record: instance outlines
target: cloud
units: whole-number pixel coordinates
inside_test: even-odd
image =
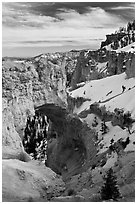
[[[101,8],[99,7],[89,7],[87,12],[83,14],[80,14],[74,10],[67,10],[58,14],[57,17],[63,21],[64,21],[64,25],[77,28],[86,28],[84,27],[91,28],[105,28],[109,27],[113,28],[115,27],[123,24],[123,19],[107,12]]]
[[[129,9],[133,10],[134,12],[135,7],[135,3],[133,2],[127,2],[127,4],[125,5],[119,5],[108,8],[111,10],[125,10],[125,11]]]
[[[100,7],[101,3],[96,6],[91,6],[91,4],[85,4],[87,6],[83,7],[81,6],[85,3],[81,4],[77,2],[64,4],[48,3],[16,3],[3,3],[2,11],[3,19],[3,30],[2,28],[3,36],[3,47],[31,47],[32,45],[37,47],[64,46],[90,46],[92,50],[92,45],[96,43],[99,44],[100,39],[105,39],[105,35],[113,32],[122,26],[126,25],[127,21],[123,16],[115,14],[115,3],[112,8],[109,5],[109,10],[103,9],[108,7]],[[117,8],[121,8],[125,11],[124,4],[122,8],[118,3]],[[126,3],[126,8],[130,5]]]
[[[114,7],[109,10],[124,10],[133,9],[133,7],[129,6],[130,7],[118,6],[119,7]]]
[[[56,22],[57,19],[54,18],[50,16],[44,16],[38,15],[31,13],[30,14],[29,8],[29,4],[26,5],[26,4],[15,3],[11,4],[12,3],[5,3],[7,4],[3,4],[2,13],[2,15],[3,25],[9,27],[34,27],[41,28],[47,25],[49,25],[49,23]],[[20,4],[20,8],[19,6]],[[23,10],[22,8],[23,6]]]

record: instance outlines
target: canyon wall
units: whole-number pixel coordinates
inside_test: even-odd
[[[65,180],[70,178],[72,176],[79,173],[84,171],[90,167],[88,166],[92,166],[93,160],[97,152],[97,150],[95,144],[96,138],[96,134],[94,130],[92,130],[85,124],[76,116],[69,114],[65,110],[58,107],[53,104],[49,105],[44,105],[37,108],[36,111],[37,112],[41,113],[45,113],[51,120],[57,133],[57,137],[48,141],[47,158],[47,165],[51,168],[56,172],[62,175]]]
[[[119,74],[125,72],[126,72],[127,76],[127,78],[130,78],[135,77],[135,54],[131,52],[123,52],[109,51],[104,48],[94,51],[82,51],[77,61],[76,67],[74,73],[72,77],[71,83],[72,89],[76,89],[78,84],[82,82],[87,82],[85,81],[100,79],[109,76]]]
[[[21,139],[23,139],[25,126],[26,126],[26,121],[28,116],[33,116],[35,113],[34,107],[42,104],[49,103],[53,103],[63,107],[67,106],[66,84],[65,61],[60,60],[56,65],[51,62],[51,60],[44,58],[40,58],[33,61],[23,61],[23,62],[8,60],[3,61],[2,73],[3,77],[2,79],[3,87],[2,91],[3,101],[3,150],[8,147],[12,149],[17,145],[16,149],[21,148],[22,144]]]

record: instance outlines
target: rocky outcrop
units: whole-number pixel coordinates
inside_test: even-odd
[[[127,25],[127,28],[121,27],[122,28],[118,28],[120,29],[114,33],[107,35],[106,36],[106,40],[102,42],[101,43],[101,48],[108,45],[111,45],[111,48],[115,50],[119,48],[120,47],[124,47],[131,43],[131,42],[135,42],[135,19],[133,22],[129,22]]]
[[[53,62],[47,57],[42,57],[39,59],[35,59],[34,63],[36,71],[37,71],[38,75],[37,83],[36,85],[36,80],[33,85],[34,89],[33,100],[35,104],[39,101],[43,101],[41,104],[45,101],[45,102],[49,103],[54,102],[55,104],[57,103],[61,105],[66,105],[66,92],[65,90],[66,86],[66,82],[65,63],[65,59],[62,59],[61,61],[60,57],[57,61],[57,64],[53,64]],[[40,86],[42,90],[39,94]]]
[[[113,42],[119,41],[127,34],[123,32],[118,32],[118,33],[107,35],[106,36],[106,40],[102,42],[101,43],[101,48],[112,43]]]
[[[135,54],[131,53],[129,53],[129,57],[125,64],[126,68],[126,71],[125,71],[127,75],[127,78],[130,78],[135,77]]]
[[[85,82],[89,80],[94,80],[104,78],[104,77],[113,75],[120,74],[124,72],[126,72],[127,76],[127,78],[130,78],[135,77],[135,54],[131,52],[121,52],[117,53],[116,51],[108,51],[104,48],[94,51],[88,51],[90,52],[85,51],[81,52],[80,56],[79,56],[75,71],[73,75],[71,84],[73,89],[75,89],[77,88],[77,84],[81,82]],[[98,68],[98,63],[103,63],[105,62],[106,64],[106,70],[105,68],[100,70]]]
[[[89,69],[85,66],[87,66],[88,60],[85,56],[85,52],[83,50],[80,54],[79,58],[78,59],[74,74],[71,81],[71,86],[74,87],[75,87],[76,84],[82,82],[82,81],[86,81],[86,78],[89,72]]]
[[[60,65],[58,64],[62,62],[63,59],[65,61],[65,65],[66,79],[66,86],[70,86],[72,76],[75,70],[77,63],[77,58],[79,57],[80,53],[80,51],[75,50],[71,50],[73,51],[67,52],[60,53],[60,52],[44,54],[45,55],[36,56],[36,57],[31,59],[31,61],[38,61],[42,58],[46,58],[49,61],[55,65]]]
[[[109,52],[109,60],[107,66],[107,71],[109,74],[110,75],[120,74],[121,73],[126,72],[127,76],[127,78],[130,78],[135,77],[135,55],[134,53],[130,53],[129,51],[129,53],[125,52],[117,53],[113,51],[114,52]]]
[[[75,70],[72,76],[71,83],[72,89],[76,89],[77,88],[77,84],[83,82],[91,80],[94,80],[99,79],[104,77],[105,75],[104,73],[99,71],[98,68],[98,62],[102,63],[107,61],[107,57],[104,50],[102,49],[103,50],[91,51],[87,51],[85,50],[81,51],[79,56],[77,60],[77,64],[76,65]]]
[[[73,113],[75,107],[78,108],[86,101],[90,101],[90,99],[82,97],[80,97],[74,98],[69,95],[68,96],[67,100],[68,104],[68,109],[69,113]]]
[[[3,99],[3,103],[2,108],[3,108],[2,115],[3,124],[2,129],[2,155],[3,159],[8,159],[10,158],[15,159],[15,158],[20,160],[23,161],[29,161],[30,159],[29,155],[27,155],[27,154],[24,150],[21,139],[15,127],[15,123],[14,116],[11,111],[10,106],[8,106],[6,99]]]
[[[43,57],[37,58],[32,61],[28,61],[18,62],[9,60],[3,61],[3,90],[2,88],[3,93],[3,97],[6,101],[14,118],[14,125],[16,130],[19,134],[22,139],[23,136],[23,130],[26,123],[26,119],[28,115],[34,115],[34,106],[43,104],[48,103],[52,103],[57,104],[61,106],[67,106],[66,84],[65,61],[59,59],[57,64],[53,64],[50,59]]]

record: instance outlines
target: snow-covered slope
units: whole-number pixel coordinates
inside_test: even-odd
[[[79,113],[89,108],[90,105],[96,102],[97,102],[101,105],[99,106],[103,106],[105,105],[107,109],[113,112],[115,108],[124,108],[125,111],[131,111],[133,117],[134,115],[134,94],[135,96],[134,90],[135,84],[135,80],[134,78],[126,79],[126,75],[127,74],[123,73],[121,74],[112,76],[98,80],[91,81],[87,83],[82,87],[71,92],[70,91],[70,96],[74,98],[81,97],[90,99],[91,100],[85,102],[78,108],[75,107],[74,112],[78,114]],[[123,93],[122,86],[126,88],[124,92]]]
[[[113,126],[113,124],[111,120],[105,123],[107,127],[107,132],[103,135],[101,129],[102,121],[99,115],[95,113],[90,112],[90,105],[96,102],[99,104],[99,109],[104,105],[107,111],[114,113],[115,108],[123,109],[125,113],[127,111],[131,112],[131,117],[135,119],[135,78],[127,79],[126,73],[122,73],[122,74],[110,76],[105,78],[88,82],[82,87],[70,92],[70,97],[75,98],[82,97],[89,100],[85,101],[81,106],[74,106],[74,113],[79,114],[80,117],[82,117],[82,120],[86,122],[90,128],[95,130],[97,134],[97,141],[96,143],[98,151],[98,156],[105,153],[106,155],[103,160],[99,163],[104,162],[103,169],[107,169],[114,166],[119,159],[119,151],[121,151],[121,147],[125,155],[128,152],[133,152],[135,149],[135,122],[130,129],[130,133],[127,127],[123,128],[117,125]],[[127,139],[130,141],[126,144]],[[113,142],[112,150],[110,149]],[[121,87],[124,86],[125,90]]]
[[[122,48],[118,48],[116,51],[117,53],[126,52],[133,52],[134,54],[135,50],[135,43],[136,42],[132,43]]]
[[[132,43],[122,48],[119,47],[116,51],[117,53],[126,52],[135,52],[135,42]],[[105,50],[112,51],[114,50],[111,48],[111,44],[110,44],[104,47],[107,49]]]
[[[119,140],[125,141],[128,136],[129,138],[129,133],[126,128],[125,130],[124,128],[124,130],[118,126],[112,126],[111,122],[106,122],[106,124],[108,128],[108,133],[107,133],[103,135],[101,131],[98,132],[98,137],[100,141],[99,146],[103,146],[100,149],[99,154],[105,152],[108,148],[110,146],[112,138],[114,140],[113,143],[117,142]],[[134,137],[135,139],[135,134],[133,130],[135,129],[135,127],[133,124],[132,130],[132,134],[130,134],[130,142],[124,150],[125,151],[133,151],[135,150],[135,146],[134,141],[135,141]]]
[[[97,64],[97,68],[98,72],[105,72],[107,69],[107,62],[102,62],[104,63],[99,63]]]

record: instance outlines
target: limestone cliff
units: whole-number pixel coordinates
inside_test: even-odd
[[[15,128],[14,121],[14,117],[9,106],[8,107],[7,102],[4,98],[2,108],[3,108],[2,115],[3,124],[2,129],[2,146],[3,144],[2,150],[3,158],[16,158],[23,161],[29,161],[30,159],[28,155],[24,152],[24,150],[21,139]]]
[[[2,88],[3,93],[3,97],[6,101],[14,117],[14,124],[17,131],[22,138],[22,130],[26,122],[27,115],[34,115],[34,106],[40,105],[46,103],[53,103],[58,104],[61,106],[66,106],[67,104],[66,97],[66,93],[65,89],[66,85],[65,62],[66,61],[60,61],[55,65],[50,61],[45,58],[41,57],[38,59],[34,59],[34,61],[28,61],[18,62],[9,60],[3,61],[3,90]]]
[[[24,150],[24,148],[22,144],[22,140],[24,135],[24,131],[26,124],[27,116],[31,116],[35,114],[34,107],[40,105],[40,104],[51,103],[57,104],[63,107],[66,107],[66,92],[65,90],[66,86],[65,61],[60,61],[58,65],[53,64],[50,60],[46,60],[45,58],[39,58],[37,61],[36,59],[30,60],[25,60],[21,61],[8,59],[3,60],[2,74],[3,78],[3,98],[2,113],[3,117],[2,136],[3,177],[3,201],[49,201],[52,197],[60,195],[64,190],[64,184],[59,176],[56,177],[56,174],[51,170],[46,167],[42,167],[34,161],[33,166],[30,162],[31,158]],[[41,172],[41,175],[38,173]]]
[[[91,80],[93,80],[101,78],[105,76],[105,73],[101,70],[99,70],[98,63],[106,62],[108,61],[101,60],[102,55],[104,55],[104,51],[101,52],[101,55],[99,51],[98,52],[90,51],[82,50],[84,51],[81,51],[77,61],[76,67],[73,75],[71,81],[71,85],[73,89],[77,88],[77,84],[83,82]],[[101,68],[105,68],[105,65],[104,67]]]
[[[127,78],[130,78],[135,77],[135,54],[133,53],[123,52],[119,53],[113,52],[109,52],[109,60],[107,66],[107,70],[109,74],[110,75],[119,74],[123,72],[126,72],[127,76]]]
[[[131,52],[125,52],[109,51],[104,48],[94,51],[86,51],[86,50],[81,52],[77,61],[76,67],[74,73],[72,77],[71,83],[72,89],[76,89],[79,83],[84,82],[91,80],[101,79],[102,78],[113,75],[119,74],[125,72],[126,72],[127,76],[127,78],[130,78],[135,77],[135,54]]]

